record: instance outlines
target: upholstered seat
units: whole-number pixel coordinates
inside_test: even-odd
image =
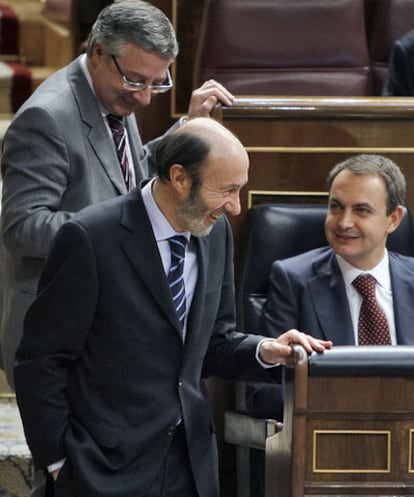
[[[206,0],[200,33],[198,51],[195,62],[194,88],[208,78],[215,78],[225,85],[235,94],[276,95],[336,95],[361,96],[370,94],[370,74],[363,0],[271,0]]]

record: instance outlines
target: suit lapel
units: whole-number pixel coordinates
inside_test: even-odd
[[[350,313],[346,291],[336,259],[332,250],[329,250],[318,260],[313,265],[315,276],[310,279],[308,283],[312,302],[324,337],[331,340],[338,345],[355,345],[352,321]]]
[[[413,304],[414,300],[414,269],[413,265],[405,264],[397,258],[397,254],[389,253],[390,261],[390,273],[393,296],[394,312],[394,317],[398,344],[414,344],[414,308]]]
[[[193,237],[196,248],[198,268],[198,276],[193,298],[189,311],[188,320],[186,342],[186,347],[190,346],[195,340],[198,344],[198,339],[202,323],[201,315],[202,316],[204,304],[204,298],[206,291],[208,268],[208,236],[202,236],[200,237]]]
[[[128,201],[124,204],[120,222],[126,231],[126,235],[122,243],[122,247],[126,256],[130,261],[133,268],[150,293],[158,304],[161,312],[165,314],[167,318],[176,329],[177,333],[181,336],[180,326],[176,311],[172,300],[169,286],[167,281],[158,248],[146,210],[139,190],[136,190],[128,195]]]
[[[98,160],[113,184],[116,190],[121,194],[126,193],[126,188],[125,184],[116,154],[115,149],[112,145],[109,134],[95,97],[91,98],[91,90],[87,81],[84,75],[78,57],[68,68],[68,79],[74,95],[82,121],[86,127],[86,133],[88,141]]]

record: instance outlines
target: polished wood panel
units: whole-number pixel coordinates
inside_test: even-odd
[[[353,155],[364,153],[379,153],[392,159],[400,166],[407,178],[407,191],[406,202],[410,210],[414,210],[414,119],[414,101],[409,98],[355,97],[303,97],[277,98],[252,96],[236,98],[233,107],[217,107],[214,117],[235,133],[239,137],[249,153],[251,164],[248,184],[241,194],[242,214],[231,220],[236,239],[236,255],[243,229],[243,225],[248,205],[249,191],[315,192],[326,192],[326,178],[331,168],[337,163]]]
[[[413,450],[414,416],[414,371],[409,367],[404,371],[382,371],[380,360],[374,367],[376,371],[367,373],[356,369],[346,373],[347,363],[341,373],[313,370],[308,365],[308,356],[302,348],[295,347],[296,367],[287,371],[284,422],[282,431],[266,439],[266,497],[301,497],[331,495],[343,497],[365,495],[376,496],[408,496],[414,494]],[[397,365],[399,350],[395,347],[389,360]],[[376,351],[374,346],[370,351],[368,361],[375,363]],[[366,353],[358,348],[347,347],[362,354]],[[414,348],[409,347],[409,354],[414,354]],[[352,350],[348,355],[352,359]]]

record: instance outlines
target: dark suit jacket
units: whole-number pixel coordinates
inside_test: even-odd
[[[74,475],[69,494],[75,497],[136,497],[144,494],[159,469],[166,454],[181,409],[193,471],[200,497],[217,496],[217,460],[215,436],[208,396],[202,377],[213,375],[226,379],[270,380],[270,374],[259,366],[255,358],[255,349],[261,337],[235,332],[232,236],[228,221],[224,218],[217,223],[209,236],[195,239],[199,268],[197,285],[189,315],[186,342],[182,344],[177,317],[157,247],[140,193],[135,192],[86,209],[63,226],[58,234],[40,281],[39,294],[27,314],[24,335],[18,351],[15,372],[16,393],[28,442],[37,468],[42,468],[64,457],[68,458],[62,471]],[[59,476],[57,486],[65,484]]]
[[[36,292],[38,281],[51,241],[62,224],[81,209],[91,204],[125,193],[126,189],[113,143],[103,120],[100,109],[77,59],[66,67],[58,71],[45,81],[21,107],[7,130],[2,157],[3,192],[2,205],[2,232],[4,247],[0,242],[0,257],[5,259],[5,272],[1,276],[3,303],[1,315],[0,346],[2,353],[3,366],[11,382],[13,358],[23,331],[23,317]],[[137,180],[145,179],[154,172],[154,142],[143,147],[134,115],[129,115],[126,121]]]
[[[414,96],[414,30],[407,33],[395,42],[390,57],[388,67],[388,75],[382,93],[385,96]]]
[[[264,309],[264,327],[266,335],[277,336],[291,328],[296,328],[321,339],[332,340],[334,345],[355,345],[353,327],[344,282],[333,250],[329,246],[309,251],[294,257],[274,262],[270,274],[268,296]],[[397,340],[398,344],[414,344],[414,259],[389,251],[389,260]],[[280,387],[255,386],[247,387],[247,405],[250,413],[262,417],[275,417],[281,420],[281,394]]]

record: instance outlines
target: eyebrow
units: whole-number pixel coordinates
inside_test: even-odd
[[[373,205],[368,202],[359,202],[357,203],[352,205],[352,208],[359,207],[367,207],[373,209]],[[330,202],[334,202],[336,203],[342,207],[344,207],[344,205],[340,200],[335,197],[330,197],[329,200],[328,204],[332,203]]]
[[[144,84],[148,84],[145,82],[147,82],[149,78],[147,78],[143,75],[137,72],[133,71],[132,71],[134,74],[134,79],[127,77],[128,80],[135,82],[143,82]],[[154,83],[161,83],[167,80],[167,72],[163,77],[157,78],[152,81],[152,85]],[[135,77],[136,74],[136,79]]]
[[[223,190],[226,190],[234,188],[240,188],[240,189],[244,187],[247,183],[247,182],[241,184],[237,183],[230,184],[223,187]]]

